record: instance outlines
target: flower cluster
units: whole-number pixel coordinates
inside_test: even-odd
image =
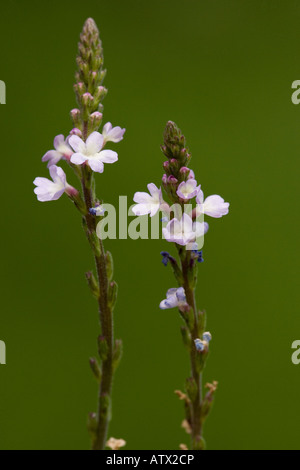
[[[224,201],[222,197],[218,195],[214,195],[208,196],[205,200],[201,186],[196,181],[194,172],[186,166],[190,161],[191,156],[185,146],[185,141],[179,130],[172,122],[168,122],[165,133],[165,140],[162,150],[167,158],[163,165],[165,172],[162,178],[162,183],[166,193],[168,195],[172,205],[164,201],[162,195],[162,189],[157,187],[153,182],[147,185],[150,194],[143,192],[136,192],[133,199],[136,204],[132,209],[135,215],[142,215],[149,214],[152,218],[160,209],[164,216],[162,220],[168,223],[162,230],[165,240],[183,246],[189,246],[190,249],[196,249],[196,245],[192,245],[198,238],[203,237],[209,227],[207,223],[203,221],[203,216],[207,215],[215,218],[219,218],[227,214],[229,209],[229,203]],[[187,213],[185,210],[187,203],[191,203],[194,198],[196,201],[196,207]],[[172,140],[169,139],[172,133]],[[174,217],[170,216],[175,213]]]
[[[54,146],[55,150],[49,150],[42,158],[42,162],[48,162],[49,173],[53,181],[46,178],[37,177],[34,181],[35,187],[35,192],[39,201],[49,201],[59,199],[64,192],[72,191],[66,180],[66,174],[62,169],[56,166],[60,160],[65,160],[69,163],[75,165],[88,165],[92,171],[100,173],[104,172],[104,163],[115,163],[118,159],[118,154],[114,151],[104,148],[107,142],[112,142],[116,143],[122,141],[125,130],[118,126],[113,127],[110,121],[103,126],[102,133],[95,131],[90,134],[85,142],[80,136],[80,130],[76,135],[74,131],[71,131],[70,135],[65,139],[62,133],[54,138]]]

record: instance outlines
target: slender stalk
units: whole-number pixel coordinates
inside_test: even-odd
[[[201,447],[202,433],[201,405],[202,399],[202,372],[198,372],[197,361],[197,352],[195,348],[191,348],[190,354],[191,372],[193,378],[196,385],[196,391],[194,399],[192,401],[191,425],[192,449],[198,449]],[[193,343],[199,336],[199,329],[195,293],[195,289],[190,286],[189,277],[190,251],[186,250],[185,252],[185,256],[181,261],[181,265],[183,277],[183,286],[185,290],[186,298],[188,305],[192,308],[193,312],[194,327],[191,330],[191,338]]]
[[[187,206],[200,190],[197,186],[194,175],[188,167],[191,157],[186,145],[185,137],[175,123],[169,121],[166,126],[164,134],[164,144],[160,147],[167,160],[162,164],[165,172],[162,179],[164,189],[172,204],[170,208],[163,200],[161,207],[166,208],[170,221],[167,226],[165,238],[169,241],[174,242],[180,259],[180,264],[168,252],[162,252],[164,265],[170,263],[178,285],[178,289],[171,288],[167,293],[167,299],[161,303],[161,308],[171,308],[177,304],[181,316],[185,323],[181,328],[182,338],[190,356],[191,374],[186,381],[186,393],[177,390],[176,393],[185,404],[185,419],[182,424],[184,428],[191,436],[191,449],[196,450],[201,450],[205,448],[205,443],[202,435],[204,422],[211,408],[217,383],[204,385],[210,390],[202,398],[202,376],[209,350],[210,333],[205,331],[205,313],[197,310],[195,291],[197,280],[198,262],[202,261],[202,251],[198,250],[193,222],[198,217],[195,209],[190,210]]]
[[[106,358],[102,361],[101,375],[101,379],[99,387],[97,419],[97,426],[92,445],[93,450],[103,450],[105,446],[107,434],[109,419],[110,400],[113,376],[113,345],[114,341],[113,334],[113,320],[112,311],[108,304],[108,279],[106,263],[105,252],[102,240],[98,237],[98,245],[94,251],[94,256],[96,268],[99,291],[100,294],[98,299],[99,313],[99,317],[101,328],[101,336],[105,339],[107,346]],[[88,209],[94,206],[93,196],[92,191],[89,187],[91,186],[91,173],[85,174],[82,180],[82,186],[85,203]],[[94,234],[96,230],[95,222],[95,218],[88,212],[85,218],[86,224],[89,232]]]

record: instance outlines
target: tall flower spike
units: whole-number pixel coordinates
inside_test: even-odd
[[[208,224],[203,219],[203,213],[214,217],[220,217],[228,213],[229,204],[225,202],[220,196],[210,196],[204,202],[201,187],[197,185],[194,172],[189,167],[191,156],[187,147],[184,135],[174,122],[168,120],[164,133],[164,142],[161,148],[164,155],[162,185],[170,201],[160,204],[160,208],[165,214],[163,221],[167,220],[167,225],[162,229],[165,240],[173,244],[178,253],[178,261],[166,251],[161,251],[162,261],[165,266],[171,265],[175,278],[179,287],[168,290],[166,298],[160,302],[160,309],[178,308],[181,316],[185,323],[181,330],[183,342],[190,354],[190,375],[186,381],[185,408],[186,415],[185,426],[191,433],[191,449],[196,450],[204,449],[205,445],[202,435],[203,431],[203,424],[208,414],[207,409],[202,399],[202,375],[207,357],[208,347],[211,336],[209,332],[205,332],[205,314],[197,310],[195,291],[197,279],[197,270],[203,260],[202,253],[198,247],[198,238],[202,237],[208,230]],[[136,193],[133,200],[138,203],[135,210],[136,214],[151,214],[150,207],[151,197],[144,193]],[[200,214],[202,218],[201,222],[196,220]],[[197,203],[196,207],[192,207]]]
[[[76,81],[74,88],[79,108],[72,109],[70,114],[73,122],[73,128],[66,140],[63,135],[58,135],[54,141],[55,150],[51,150],[44,155],[43,161],[48,163],[50,174],[53,181],[46,178],[37,178],[33,181],[36,186],[34,191],[40,201],[56,200],[65,192],[78,210],[86,236],[90,244],[96,268],[96,276],[90,270],[86,275],[86,279],[93,295],[97,299],[101,333],[98,337],[98,350],[100,362],[92,358],[90,365],[99,385],[97,413],[90,413],[88,419],[88,430],[91,436],[93,450],[102,450],[106,447],[108,429],[111,413],[111,400],[113,376],[120,359],[122,350],[121,341],[114,339],[113,314],[117,296],[117,285],[113,278],[114,274],[112,254],[105,251],[103,240],[97,236],[97,217],[101,217],[105,211],[98,201],[94,176],[94,172],[103,173],[103,164],[117,162],[118,156],[116,152],[103,148],[108,141],[117,142],[122,141],[125,130],[107,123],[103,129],[103,134],[98,132],[103,116],[103,106],[102,102],[107,92],[102,83],[106,72],[103,68],[103,52],[98,30],[94,20],[90,18],[85,22],[78,47]],[[82,189],[81,193],[67,183],[64,171],[55,165],[60,159],[65,159],[75,172]],[[126,441],[111,438],[107,444],[113,449],[119,449]]]
[[[84,139],[95,130],[98,130],[102,120],[102,114],[103,108],[102,101],[107,93],[107,89],[102,85],[107,71],[103,67],[104,62],[102,44],[99,35],[98,29],[93,19],[89,18],[85,23],[80,37],[80,41],[78,46],[79,52],[77,59],[77,64],[78,70],[75,76],[76,80],[74,87],[79,108],[79,113],[77,112],[75,116],[71,115],[74,119],[74,126],[79,128],[83,133]],[[96,120],[94,113],[99,112]]]

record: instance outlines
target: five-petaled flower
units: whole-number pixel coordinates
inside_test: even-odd
[[[35,178],[33,183],[37,186],[34,190],[38,200],[42,202],[54,200],[58,200],[68,187],[69,186],[66,181],[66,176],[62,168],[52,165],[49,169],[50,175],[53,181],[49,180],[48,178],[40,177]]]
[[[160,208],[163,202],[162,197],[162,192],[160,187],[159,190],[154,183],[149,183],[147,187],[150,193],[142,192],[136,192],[133,199],[137,203],[132,209],[133,213],[138,216],[143,215],[150,214],[150,217],[154,216]]]
[[[63,158],[69,160],[73,152],[71,148],[68,143],[68,137],[66,140],[62,134],[59,135],[57,135],[54,139],[54,146],[55,150],[51,150],[47,152],[46,153],[42,158],[43,163],[44,162],[48,161],[48,167],[55,165]]]
[[[189,179],[186,181],[184,181],[179,184],[177,191],[177,195],[182,199],[186,200],[194,198],[198,193],[200,190],[201,185],[197,186],[197,181],[194,179]]]
[[[162,229],[163,233],[165,239],[170,242],[174,242],[180,245],[185,246],[194,241],[199,237],[203,236],[207,232],[208,228],[208,224],[204,222],[193,222],[192,218],[188,214],[184,213],[182,216],[181,220],[174,218],[168,222],[167,226]]]
[[[204,196],[202,190],[200,189],[196,198],[197,206],[196,213],[198,217],[201,214],[205,214],[215,218],[219,218],[229,213],[229,203],[224,201],[222,197],[218,195],[214,195],[208,196],[204,201]]]
[[[118,126],[114,127],[111,126],[113,125],[109,122],[103,126],[102,133],[104,141],[104,145],[106,144],[105,143],[110,141],[111,142],[117,143],[121,141],[125,132],[126,129]]]
[[[183,307],[187,305],[186,300],[185,291],[183,287],[178,287],[180,288],[171,288],[167,291],[166,295],[166,299],[160,302],[160,308],[163,309],[167,309],[177,307]]]
[[[96,131],[89,135],[85,143],[79,136],[73,135],[69,138],[69,143],[75,152],[71,157],[71,162],[78,165],[82,164],[87,162],[91,169],[96,172],[102,173],[104,170],[104,163],[115,163],[118,159],[118,154],[111,150],[102,150],[104,144],[104,140],[103,135]]]

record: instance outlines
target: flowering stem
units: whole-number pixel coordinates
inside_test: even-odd
[[[202,398],[202,370],[200,373],[197,366],[197,352],[195,348],[191,348],[190,353],[191,372],[196,388],[191,405],[191,415],[190,419],[192,442],[192,450],[203,449],[202,428],[201,408]],[[193,314],[193,326],[190,331],[191,335],[192,345],[199,336],[201,337],[203,333],[203,328],[199,329],[200,326],[198,320],[195,293],[195,288],[191,286],[189,273],[190,267],[190,258],[191,252],[188,250],[184,250],[184,255],[181,255],[181,265],[183,277],[183,286],[185,290],[186,298],[188,305],[192,308]]]
[[[193,346],[190,350],[190,354],[191,374],[194,386],[194,392],[191,397],[191,402],[188,411],[188,416],[186,417],[189,422],[191,428],[192,446],[192,450],[199,450],[203,448],[202,427],[201,405],[202,403],[202,371],[199,369],[197,357],[197,350]],[[192,345],[197,338],[202,337],[204,326],[199,322],[196,301],[194,281],[191,282],[191,277],[193,280],[193,275],[191,265],[191,251],[180,248],[176,245],[178,248],[179,254],[181,261],[181,268],[183,280],[183,285],[185,292],[187,305],[188,304],[192,311],[192,320],[189,325]]]
[[[101,327],[101,339],[106,342],[106,351],[105,358],[102,362],[101,377],[99,388],[97,420],[97,424],[92,445],[93,450],[103,450],[105,446],[109,419],[109,413],[113,374],[113,321],[112,310],[108,303],[108,279],[105,252],[102,240],[96,236],[93,240],[97,243],[94,251],[94,255],[96,267],[99,290],[99,295],[98,299],[100,323]],[[93,196],[91,188],[91,173],[85,168],[82,182],[82,186],[85,202],[88,209],[94,206]],[[95,218],[88,212],[85,218],[87,229],[91,234],[96,234]]]

